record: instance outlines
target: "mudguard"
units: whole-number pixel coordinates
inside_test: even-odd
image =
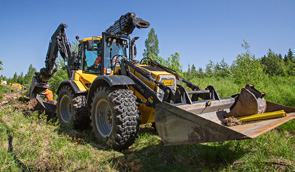
[[[67,85],[71,86],[75,93],[76,94],[83,94],[87,92],[88,91],[80,90],[74,81],[70,80],[67,80],[62,82],[59,84],[57,91],[58,89],[59,91],[61,87],[65,85]]]
[[[92,83],[88,92],[87,101],[89,106],[89,102],[96,89],[97,88],[101,86],[111,87],[116,86],[124,86],[135,85],[134,81],[130,78],[128,76],[120,75],[101,75],[103,76],[98,76]]]

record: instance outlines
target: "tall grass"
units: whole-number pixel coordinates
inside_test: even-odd
[[[295,90],[294,92],[295,84],[295,76],[280,77],[278,76],[273,76],[271,77],[266,77],[258,83],[254,83],[255,89],[256,87],[259,91],[267,93],[266,94],[265,98],[268,102],[269,101],[281,104],[288,106],[295,107]],[[229,77],[224,77],[226,78],[205,78],[197,79],[199,78],[194,78],[191,82],[199,86],[203,89],[207,87],[209,85],[213,85],[221,98],[228,97],[235,94],[240,93],[241,89],[247,84],[235,84],[233,78]]]
[[[47,121],[47,117],[43,114],[39,115],[26,116],[14,110],[12,106],[9,105],[0,111],[0,117],[7,125],[12,132],[14,151],[18,158],[33,171],[292,171],[294,168],[294,120],[278,128],[268,132],[254,139],[247,140],[219,142],[199,144],[174,146],[165,147],[160,138],[155,131],[150,125],[141,126],[140,136],[136,141],[129,149],[122,152],[117,152],[97,143],[93,138],[91,131],[65,131],[57,125],[56,121]],[[255,85],[258,90],[266,92],[266,100],[294,107],[294,93],[295,77],[272,77],[268,78]],[[213,85],[221,97],[228,97],[239,92],[244,85],[238,85],[233,82],[232,78],[214,78],[194,79],[193,83],[200,86],[203,90],[207,85]],[[8,151],[8,142],[6,132],[6,126],[0,123],[0,171],[21,171],[20,167],[16,164],[13,158]]]

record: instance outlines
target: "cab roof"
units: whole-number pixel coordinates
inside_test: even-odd
[[[94,36],[93,37],[83,38],[82,41],[80,41],[79,45],[83,43],[84,42],[88,41],[89,40],[101,40],[102,38],[102,36],[97,36],[99,37]]]

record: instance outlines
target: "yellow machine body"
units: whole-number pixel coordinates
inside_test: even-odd
[[[18,83],[12,83],[11,86],[12,90],[14,88],[18,90],[21,90],[23,87]]]
[[[146,65],[135,65],[138,67],[147,72],[151,73],[153,78],[158,81],[163,83],[168,86],[176,86],[176,81],[175,76],[165,71],[161,70],[157,68]],[[100,76],[101,75],[85,73],[81,70],[77,70],[74,75],[73,80],[81,92],[82,91],[88,91],[89,89],[90,88],[85,85],[90,84],[94,81],[96,77]],[[142,124],[151,123],[155,122],[155,110],[153,107],[149,107],[147,106],[143,103],[139,103],[140,119]],[[160,90],[157,85],[153,82],[148,80],[142,76],[137,72],[134,69],[130,68],[130,70],[135,76],[139,78],[154,91],[158,93]],[[148,99],[150,100],[145,99],[142,95],[131,86],[130,85],[130,89],[133,91],[136,96],[145,101],[149,101],[151,102],[154,100]],[[116,70],[115,74],[120,69],[120,65],[116,67]],[[164,78],[166,79],[164,81],[163,78]],[[82,39],[85,40],[86,42],[86,39]],[[161,81],[162,78],[163,81]]]
[[[175,90],[176,88],[176,80],[175,76],[167,72],[157,68],[147,65],[136,65],[136,66],[149,73],[151,73],[152,76],[156,81],[161,82],[168,86],[174,87]],[[139,109],[141,113],[140,118],[142,124],[151,123],[155,122],[155,109],[151,107],[145,106],[147,105],[143,103],[139,103]],[[155,82],[149,80],[144,77],[139,73],[134,70],[135,69],[130,68],[130,71],[138,78],[146,84],[150,88],[157,93],[159,93],[160,89],[158,87],[155,83]],[[136,96],[145,101],[148,101],[152,103],[153,99],[148,99],[148,100],[132,87],[130,89],[134,92]]]

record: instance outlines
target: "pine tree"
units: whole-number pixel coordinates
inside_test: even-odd
[[[155,60],[157,60],[157,59],[159,52],[159,43],[157,35],[156,36],[154,28],[151,28],[150,32],[148,33],[148,37],[145,41],[145,45],[146,49],[144,49],[143,57],[147,57],[151,58]]]
[[[195,65],[193,63],[191,70],[191,74],[192,78],[191,79],[195,78],[197,75],[197,71]]]
[[[24,83],[24,79],[23,72],[21,72],[21,73],[17,78],[17,83],[20,83],[22,86]]]
[[[15,72],[12,79],[12,82],[17,82],[17,73]]]
[[[32,79],[35,74],[36,70],[37,69],[33,67],[31,63],[30,65],[26,75],[24,77],[24,84],[31,84]]]
[[[287,58],[292,61],[294,57],[293,54],[293,53],[289,47],[289,50],[287,54]]]
[[[202,68],[200,67],[199,66],[198,72],[198,76],[199,78],[203,78],[205,75]]]
[[[291,50],[290,48],[287,54],[287,55],[284,56],[285,68],[285,72],[286,70],[287,75],[295,75],[295,62],[294,58],[293,53]]]
[[[221,77],[225,77],[230,75],[229,65],[225,62],[224,57],[220,63],[221,71],[220,70],[220,75]]]
[[[148,33],[148,37],[145,41],[145,45],[146,49],[144,49],[143,57],[148,57],[156,61],[161,64],[166,66],[168,65],[166,60],[160,56],[159,55],[159,43],[157,35],[156,36],[154,28],[151,28],[150,32]]]
[[[214,64],[212,60],[209,60],[209,64],[206,65],[206,69],[205,70],[207,78],[208,77],[212,77],[213,76],[214,68]]]
[[[267,58],[263,58],[262,64],[265,66],[263,68],[265,72],[266,73],[270,75],[277,75],[284,76],[285,74],[284,69],[284,65],[281,56],[275,53],[270,49],[269,49],[267,54]]]

